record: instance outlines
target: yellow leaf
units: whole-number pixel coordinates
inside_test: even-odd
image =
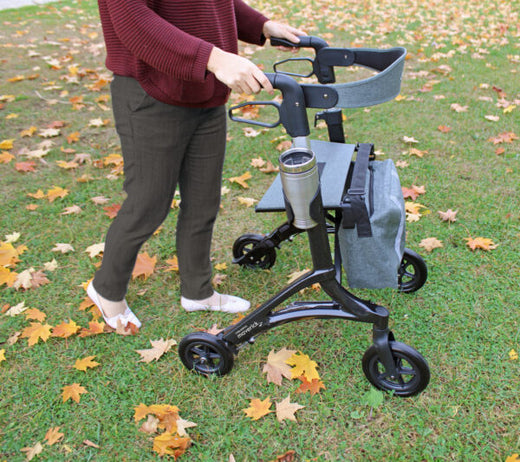
[[[51,203],[58,198],[62,198],[68,195],[68,190],[57,186],[53,186],[52,188],[48,190],[46,196],[49,201]]]
[[[138,406],[134,407],[134,418],[135,422],[138,422],[144,418],[149,414],[151,413],[148,406],[142,403],[141,402]]]
[[[6,151],[3,151],[0,155],[0,163],[5,164],[9,163],[9,162],[15,158],[13,155]]]
[[[509,356],[510,360],[517,360],[519,359],[519,355],[518,354],[515,350],[516,349],[512,349],[511,351],[510,349]]]
[[[32,322],[30,326],[25,328],[22,332],[21,337],[24,338],[28,338],[28,345],[32,346],[38,342],[40,338],[45,342],[47,341],[51,334],[51,328],[53,327],[47,324],[44,325],[36,322]]]
[[[169,266],[163,271],[177,271],[179,270],[178,263],[178,259],[176,255],[173,258],[169,259],[166,260],[166,262]]]
[[[62,394],[63,402],[65,402],[70,399],[71,399],[77,403],[79,403],[80,399],[80,395],[83,394],[88,393],[86,389],[78,383],[73,383],[72,385],[64,386],[62,390],[63,390]]]
[[[7,139],[0,142],[0,149],[5,150],[9,150],[13,148],[14,139]]]
[[[293,378],[297,378],[301,376],[305,377],[310,383],[314,379],[320,379],[319,375],[317,371],[317,363],[311,360],[309,356],[304,354],[298,353],[294,353],[286,362],[294,367],[291,372]]]
[[[12,266],[18,262],[18,257],[19,253],[17,251],[11,243],[2,242],[0,245],[0,266],[7,267]]]
[[[243,197],[239,197],[237,198],[239,202],[239,203],[246,206],[247,207],[251,207],[257,202],[259,202],[256,199]]]
[[[215,270],[219,271],[223,271],[227,269],[227,264],[225,263],[220,263],[215,265]]]
[[[242,410],[246,413],[246,415],[254,420],[257,420],[264,416],[273,411],[269,409],[272,404],[269,396],[265,400],[261,401],[258,399],[252,399],[250,402],[250,407]]]
[[[6,360],[5,355],[5,349],[0,349],[0,363]]]
[[[190,446],[191,442],[190,438],[184,438],[180,437],[175,434],[167,432],[166,432],[154,438],[153,449],[155,451],[160,455],[173,455],[176,459],[182,455],[186,450]]]
[[[100,363],[93,361],[94,357],[95,358],[95,354],[94,356],[89,356],[82,359],[77,359],[73,367],[78,370],[82,371],[86,371],[88,367],[89,368],[93,368],[99,366]]]
[[[505,462],[520,462],[520,455],[516,453],[515,453],[506,458]]]

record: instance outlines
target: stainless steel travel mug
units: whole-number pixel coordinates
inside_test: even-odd
[[[311,217],[310,208],[311,204],[317,193],[319,188],[319,174],[315,155],[310,149],[302,148],[291,148],[280,155],[279,159],[281,180],[284,193],[287,200],[291,207],[294,218],[293,225],[300,229],[310,229],[318,224]]]

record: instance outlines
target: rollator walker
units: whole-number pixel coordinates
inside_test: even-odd
[[[341,108],[369,107],[390,100],[399,94],[406,50],[399,47],[385,50],[354,48],[332,48],[319,37],[303,36],[297,47],[314,49],[315,59],[303,58],[312,64],[312,73],[317,77],[319,84],[300,84],[293,77],[299,75],[279,71],[277,67],[286,62],[303,59],[293,58],[275,64],[275,73],[266,74],[273,87],[282,92],[283,102],[251,102],[232,107],[229,114],[232,120],[271,128],[281,124],[292,138],[292,147],[279,156],[280,172],[256,207],[257,212],[286,212],[288,220],[267,235],[246,234],[238,238],[233,247],[234,262],[248,268],[270,268],[275,263],[277,246],[298,234],[306,232],[313,266],[311,270],[287,286],[237,323],[226,328],[216,335],[205,332],[194,332],[184,337],[179,344],[179,356],[187,368],[201,374],[222,376],[230,372],[240,349],[253,342],[259,334],[285,323],[307,319],[341,319],[372,324],[372,344],[362,357],[362,368],[369,382],[375,387],[404,397],[418,394],[426,388],[430,379],[428,363],[421,354],[411,347],[396,340],[389,328],[389,313],[386,308],[358,297],[344,288],[341,282],[342,266],[338,235],[342,223],[355,209],[356,200],[364,200],[362,191],[352,183],[353,170],[373,159],[373,146],[345,144]],[[420,256],[406,248],[401,263],[397,270],[398,288],[401,292],[413,292],[422,287],[427,277],[426,265]],[[236,115],[246,105],[271,105],[278,110],[279,118],[274,124],[241,118]],[[335,83],[334,67],[359,65],[378,71],[375,75],[363,80],[340,84]],[[316,115],[316,120],[324,120],[328,126],[329,141],[309,140],[310,130],[306,108],[324,109]],[[293,301],[287,304],[289,298],[317,283],[330,299],[325,301]],[[289,41],[272,38],[271,45],[295,46]],[[334,234],[334,260],[331,254],[329,234]]]

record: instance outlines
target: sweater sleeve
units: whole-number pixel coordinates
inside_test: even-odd
[[[184,32],[162,18],[147,6],[145,0],[106,0],[107,8],[116,34],[123,45],[136,57],[156,69],[177,79],[192,81],[204,81],[206,74],[206,67],[213,45],[203,40]]]
[[[262,45],[265,43],[266,39],[262,32],[263,26],[269,19],[245,3],[241,0],[234,0],[234,5],[239,39],[245,42],[257,45]]]

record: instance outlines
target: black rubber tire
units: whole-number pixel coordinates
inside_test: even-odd
[[[251,256],[238,263],[242,266],[252,269],[269,269],[275,264],[276,258],[276,250],[273,248],[264,248],[261,253],[255,256]],[[235,240],[233,247],[233,258],[238,259],[245,255],[264,239],[264,235],[254,234],[244,234]]]
[[[179,355],[182,362],[187,368],[205,376],[214,375],[222,376],[230,372],[233,367],[234,361],[234,355],[232,350],[221,340],[214,335],[204,332],[196,332],[187,335],[180,341],[178,349]]]
[[[407,293],[411,293],[420,289],[425,283],[427,279],[428,272],[426,263],[420,255],[413,251],[405,248],[398,275],[398,287],[400,292]]]
[[[402,397],[414,396],[423,391],[427,386],[430,380],[430,370],[427,362],[421,354],[411,347],[403,343],[393,341],[389,342],[396,368],[399,374],[394,378],[387,376],[385,369],[380,360],[375,345],[372,345],[365,353],[362,360],[363,370],[370,383],[377,388],[386,391],[393,391],[395,395]]]

